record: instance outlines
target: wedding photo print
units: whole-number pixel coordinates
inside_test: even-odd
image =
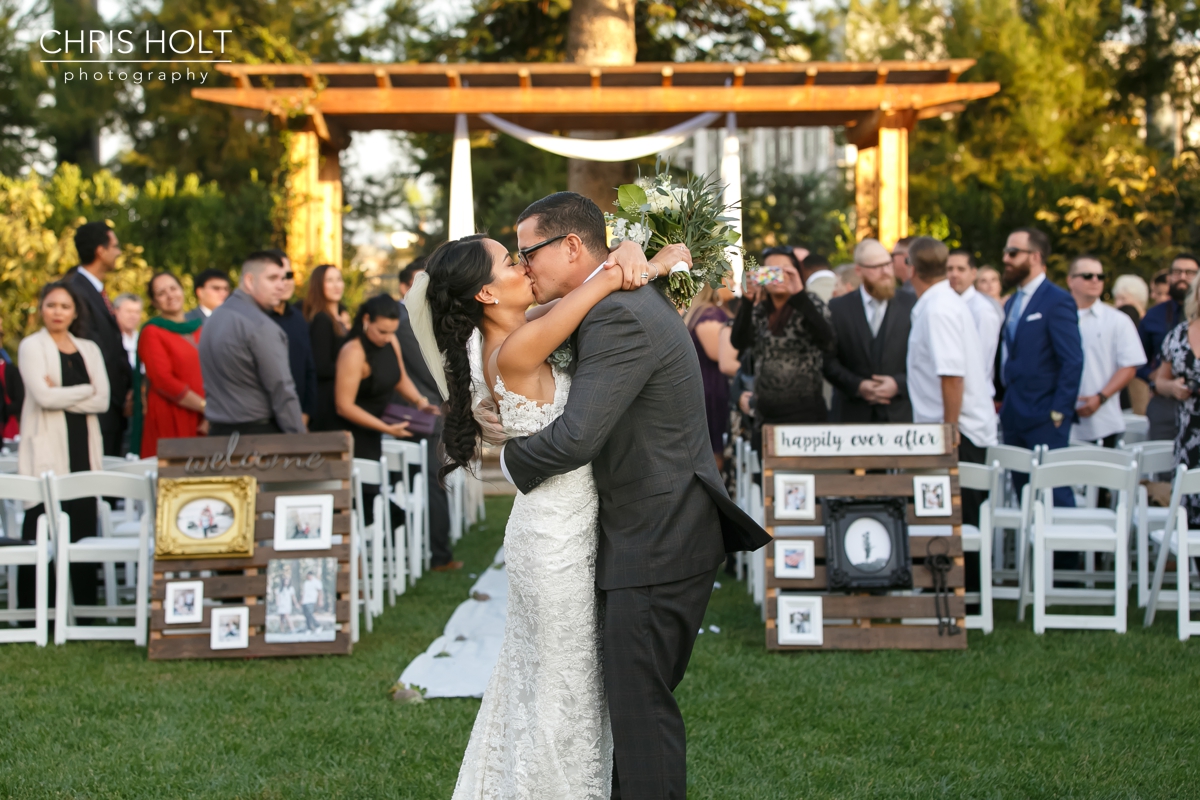
[[[237,607],[215,607],[212,613],[210,635],[210,649],[216,650],[229,649],[243,649],[249,647],[249,609],[245,606]]]
[[[774,478],[774,518],[782,520],[814,520],[816,507],[815,490],[815,477],[810,474],[781,474],[777,473]]]
[[[950,477],[946,475],[918,475],[913,477],[915,515],[919,517],[944,517],[952,515],[951,489]]]
[[[166,584],[165,597],[163,603],[165,624],[201,623],[203,619],[203,581],[174,581]]]
[[[280,643],[334,641],[337,635],[336,613],[338,562],[335,557],[319,558],[270,559],[267,572],[267,609],[265,639],[266,643]]]
[[[284,496],[275,499],[274,543],[274,550],[328,550],[332,545],[333,495],[320,495]]]
[[[823,644],[823,631],[822,596],[779,594],[777,602],[777,640],[780,645],[802,645],[819,646]]]
[[[776,578],[783,579],[813,579],[815,575],[815,542],[810,539],[793,539],[777,538],[774,542],[774,573]]]
[[[198,478],[159,478],[158,485],[155,543],[155,557],[171,559],[221,556],[251,556],[254,550],[254,518],[257,481],[251,476]]]

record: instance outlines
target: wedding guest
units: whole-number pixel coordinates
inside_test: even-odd
[[[1005,285],[1017,287],[1005,306],[1006,315],[999,351],[997,379],[997,398],[1001,400],[1000,417],[1005,444],[1030,449],[1042,444],[1054,449],[1067,447],[1083,369],[1083,355],[1077,306],[1070,295],[1047,279],[1046,262],[1050,254],[1050,242],[1046,234],[1034,228],[1019,228],[1009,235],[1003,252]],[[1074,507],[1074,496],[1068,487],[1057,487],[1054,492],[1055,506]],[[1013,476],[1014,488],[1019,491],[1027,481],[1027,476],[1016,472]]]
[[[199,349],[206,400],[206,416],[210,424],[209,436],[227,436],[236,431],[243,435],[305,432],[299,401],[289,365],[287,334],[267,315],[284,296],[284,269],[273,255],[264,250],[249,255],[242,267],[240,287],[208,319]]]
[[[1114,400],[1135,376],[1136,368],[1145,364],[1147,360],[1135,325],[1129,316],[1100,301],[1104,286],[1103,266],[1097,258],[1087,255],[1076,256],[1069,268],[1067,281],[1070,292],[1078,308],[1078,318],[1084,358],[1076,411],[1078,418],[1071,430],[1071,440],[1091,442],[1102,441],[1105,447],[1115,447],[1126,426],[1118,401]]]
[[[27,391],[21,416],[21,441],[18,453],[18,474],[37,478],[49,471],[58,474],[102,469],[103,445],[99,416],[109,408],[108,370],[99,345],[83,337],[89,311],[70,279],[47,284],[40,293],[39,307],[43,328],[21,341],[18,353],[21,376]],[[69,517],[71,541],[97,535],[97,507],[95,497],[62,502],[62,509]],[[98,564],[71,563],[70,576],[75,604],[96,605]],[[18,590],[20,607],[33,607],[35,591],[34,566],[19,567]],[[21,538],[36,539],[36,521],[45,511],[43,503],[26,509]]]
[[[24,389],[19,370],[13,362],[9,353],[3,346],[3,322],[0,318],[0,434],[4,440],[12,441],[19,435],[21,410],[24,402]]]
[[[130,293],[123,293],[113,300],[114,314],[122,339],[122,344],[126,353],[131,369],[135,366],[137,355],[137,348],[139,332],[144,314],[142,299],[137,295]]]
[[[1170,297],[1169,290],[1170,285],[1168,276],[1169,272],[1166,269],[1157,271],[1152,277],[1150,302],[1148,307],[1152,307],[1166,301]]]
[[[1178,432],[1178,403],[1170,392],[1157,392],[1153,383],[1155,372],[1159,366],[1163,343],[1168,333],[1185,319],[1184,303],[1189,293],[1189,288],[1200,274],[1200,261],[1191,253],[1182,253],[1174,258],[1166,275],[1168,297],[1148,310],[1139,325],[1139,332],[1148,363],[1138,369],[1137,375],[1149,384],[1152,393],[1145,412],[1150,421],[1150,440],[1175,439]]]
[[[290,260],[282,250],[272,249],[265,252],[272,254],[285,269],[281,298],[269,312],[269,316],[287,333],[289,365],[300,402],[304,422],[307,427],[317,405],[317,381],[315,364],[308,324],[301,310],[290,304],[296,289],[295,274]]]
[[[823,302],[827,304],[833,296],[837,283],[837,277],[831,268],[829,261],[825,257],[811,253],[802,260],[801,278],[806,291]]]
[[[1118,277],[1114,283],[1112,289],[1113,306],[1118,309],[1122,309],[1127,306],[1132,307],[1136,313],[1135,326],[1146,313],[1149,297],[1149,288],[1145,280],[1138,275],[1130,274],[1125,274]]]
[[[897,291],[914,295],[915,303],[915,293],[911,283],[912,268],[907,259],[907,253],[913,237],[904,237],[899,239],[893,247],[891,254],[894,274],[901,284]]]
[[[976,289],[982,294],[995,300],[999,303],[1002,299],[1002,282],[999,272],[994,268],[990,266],[983,266],[979,268],[975,284]]]
[[[316,403],[314,412],[308,424],[311,431],[324,431],[340,429],[335,402],[336,362],[339,351],[346,340],[351,321],[342,301],[344,296],[345,286],[341,271],[335,265],[325,264],[317,267],[310,276],[303,307],[303,316],[308,321],[316,382]]]
[[[193,289],[198,305],[185,315],[186,321],[207,319],[228,297],[231,291],[231,282],[226,272],[216,269],[210,268],[202,271],[194,279]]]
[[[103,222],[89,222],[80,226],[75,233],[74,242],[81,262],[65,279],[73,288],[77,298],[88,307],[87,321],[82,331],[82,337],[95,342],[103,354],[110,390],[108,408],[98,415],[105,455],[120,456],[127,417],[132,413],[132,369],[111,304],[105,292],[104,279],[114,270],[121,251],[116,234]]]
[[[956,427],[959,461],[985,464],[987,448],[998,444],[996,411],[992,400],[992,390],[980,354],[982,348],[973,312],[947,278],[948,249],[945,244],[930,237],[918,237],[909,245],[908,258],[913,268],[913,286],[918,299],[913,309],[907,356],[907,384],[915,423],[948,423]],[[962,494],[963,523],[978,526],[980,505],[986,498],[986,492],[963,489]],[[978,576],[977,569],[967,571]]]
[[[718,292],[706,284],[696,296],[684,317],[698,356],[705,395],[705,407],[710,443],[719,471],[724,467],[725,436],[728,432],[729,414],[729,381],[721,372],[719,364],[721,332],[728,330],[729,316],[719,302]]]
[[[840,264],[834,271],[837,277],[837,283],[835,286],[832,297],[839,297],[853,292],[857,290],[861,284],[861,281],[853,263]]]
[[[779,270],[782,277],[760,286],[751,279],[746,288],[746,299],[733,322],[731,345],[740,351],[752,351],[755,370],[754,396],[755,410],[752,440],[756,449],[760,448],[762,426],[766,424],[796,424],[825,422],[829,417],[822,392],[823,386],[821,371],[825,356],[834,346],[833,334],[824,302],[805,291],[800,272],[801,266],[791,248],[770,248],[762,253],[761,264],[766,268]]]
[[[1003,309],[998,302],[975,289],[978,272],[973,254],[963,248],[957,248],[949,251],[946,264],[947,278],[951,287],[965,302],[975,322],[986,376],[990,387],[989,396],[994,395],[994,363],[1004,316]]]
[[[906,362],[911,313],[916,301],[915,293],[899,293],[897,289],[892,256],[876,239],[864,239],[855,249],[855,265],[861,281],[860,291],[831,300],[830,309],[836,344],[833,354],[826,360],[824,374],[834,388],[831,418],[839,423],[912,422],[912,408],[907,395]]]
[[[1184,299],[1185,307],[1184,319],[1165,335],[1159,355],[1161,360],[1151,385],[1158,394],[1174,401],[1178,408],[1178,431],[1174,440],[1176,464],[1184,464],[1190,469],[1200,467],[1200,394],[1193,389],[1200,384],[1200,360],[1195,356],[1196,349],[1191,343],[1200,339],[1200,279],[1192,283]],[[1184,495],[1182,502],[1188,511],[1188,523],[1191,528],[1200,527],[1200,495]]]
[[[145,375],[145,386],[140,386],[141,370],[135,371],[135,385],[138,401],[135,405],[134,424],[134,449],[143,458],[156,456],[158,439],[190,438],[206,434],[210,425],[204,416],[206,404],[199,351],[203,319],[187,320],[183,311],[184,289],[178,279],[170,273],[158,273],[149,282],[147,292],[158,314],[144,324],[138,348],[138,356]],[[144,396],[144,419],[142,414]]]
[[[337,362],[336,407],[344,427],[353,434],[355,457],[377,461],[382,455],[382,437],[385,433],[397,438],[412,438],[407,422],[389,423],[380,418],[396,392],[417,410],[437,414],[438,408],[419,392],[406,373],[396,332],[399,325],[400,311],[397,301],[386,295],[377,295],[364,302],[357,313],[347,341],[340,351]],[[373,520],[373,504],[364,496],[364,522],[369,525]]]
[[[424,271],[426,259],[423,257],[413,261],[400,272],[398,278],[399,290],[400,298],[403,299],[411,288],[413,282],[417,273]]]

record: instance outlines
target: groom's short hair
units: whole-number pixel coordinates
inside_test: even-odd
[[[598,256],[608,253],[604,217],[599,207],[589,198],[574,192],[558,192],[536,201],[528,206],[518,218],[518,224],[532,217],[537,217],[536,229],[545,238],[572,233],[576,234],[591,253]]]

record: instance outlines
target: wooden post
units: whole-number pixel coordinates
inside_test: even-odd
[[[875,218],[878,213],[878,146],[858,148],[855,166],[856,239],[860,240],[874,236],[877,222]]]
[[[878,238],[885,248],[891,249],[899,239],[908,235],[908,129],[904,127],[881,127],[879,131],[878,160]]]
[[[301,283],[306,275],[316,266],[325,263],[342,266],[342,215],[343,199],[339,155],[336,147],[321,141],[316,131],[305,130],[292,133],[290,157],[296,167],[292,175],[290,217],[287,230],[287,251],[297,273],[297,283]]]

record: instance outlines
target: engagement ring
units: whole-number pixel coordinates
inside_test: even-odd
[[[641,278],[644,280],[649,280],[649,274],[644,272],[645,273],[641,273]]]

